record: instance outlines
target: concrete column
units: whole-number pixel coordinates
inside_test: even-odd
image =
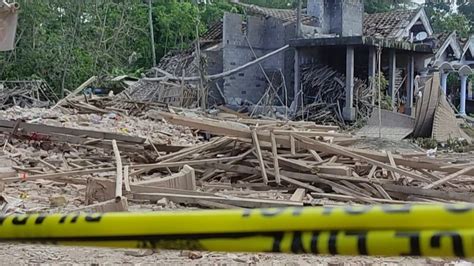
[[[412,115],[413,105],[414,85],[415,74],[414,71],[415,64],[415,60],[413,55],[410,55],[409,58],[408,66],[407,89],[407,99],[405,111],[405,114],[410,115]]]
[[[374,47],[369,47],[368,67],[368,80],[373,82],[374,80],[373,78],[375,77],[377,68],[376,53],[376,48]],[[377,89],[376,88],[375,84],[372,84],[372,96],[373,94],[372,101],[372,105],[375,105],[375,97]]]
[[[472,84],[472,80],[469,80],[467,83],[467,92],[468,98],[469,100],[473,100],[473,95]]]
[[[445,95],[447,94],[447,80],[449,73],[450,72],[441,71],[440,76],[441,74],[441,87]]]
[[[377,68],[376,55],[376,48],[374,47],[369,47],[369,54],[368,71],[368,75],[369,79],[373,77],[375,77]]]
[[[292,106],[293,111],[296,112],[298,111],[300,95],[301,86],[300,79],[300,53],[298,49],[295,49],[294,64],[294,96]]]
[[[463,75],[459,77],[461,78],[460,96],[460,103],[459,114],[462,115],[466,115],[465,107],[466,105],[466,98],[467,80],[468,76],[467,75]]]
[[[395,49],[391,49],[389,53],[389,95],[391,96],[392,102],[392,110],[395,111],[395,90],[398,88],[395,88],[396,68],[396,53]]]
[[[354,46],[347,46],[346,49],[346,89],[345,93],[346,99],[345,106],[343,109],[343,116],[345,120],[350,121],[354,121],[356,117],[355,108],[353,107],[354,93]]]

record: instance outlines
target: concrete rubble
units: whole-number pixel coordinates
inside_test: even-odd
[[[337,126],[319,125],[313,122],[252,119],[246,114],[222,108],[215,112],[204,112],[193,109],[166,107],[148,107],[133,115],[104,109],[114,101],[106,97],[91,101],[81,109],[82,97],[78,97],[55,109],[34,108],[28,109],[16,107],[0,112],[0,130],[3,137],[2,164],[0,168],[3,191],[2,214],[42,212],[99,211],[129,211],[186,208],[244,208],[294,206],[311,206],[368,203],[447,202],[474,202],[472,193],[474,166],[470,160],[428,158],[423,150],[360,148],[363,141],[355,136],[341,131]],[[119,181],[124,184],[118,191],[115,184]]]

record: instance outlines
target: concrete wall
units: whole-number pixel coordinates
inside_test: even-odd
[[[224,18],[223,49],[223,70],[228,71],[256,59],[248,44],[249,42],[258,58],[268,53],[283,46],[288,42],[290,36],[294,36],[294,28],[289,27],[278,20],[274,18],[267,18],[252,16],[247,16],[247,20],[243,21],[241,15],[229,13],[225,13]],[[269,86],[263,73],[258,64],[230,76],[224,78],[223,90],[229,104],[235,105],[239,105],[246,101],[257,103]],[[262,67],[268,72],[275,72],[281,70],[289,76],[288,72],[292,72],[293,67],[288,65],[292,63],[290,53],[281,53],[262,62]]]
[[[211,75],[221,73],[223,72],[223,49],[217,49],[215,50],[206,50],[202,51],[206,58],[207,64],[207,74]],[[215,83],[209,88],[209,93],[210,97],[208,97],[209,105],[219,104],[223,104],[224,100],[220,94],[217,87],[218,85],[222,89],[223,85],[223,81],[221,80],[217,82],[217,86]]]
[[[363,31],[363,17],[364,9],[362,0],[308,0],[307,14],[318,18],[322,32],[320,33],[332,33],[337,34],[340,36],[361,36]]]

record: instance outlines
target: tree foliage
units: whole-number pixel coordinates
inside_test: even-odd
[[[460,6],[458,10],[460,12],[456,12],[452,8],[452,6],[448,4],[443,1],[430,1],[425,4],[425,9],[429,18],[430,18],[432,26],[435,32],[449,32],[456,31],[461,37],[466,37],[473,32],[474,28],[472,27],[473,21],[469,19],[469,16],[466,16],[461,10],[467,11],[471,6],[471,4],[467,4],[464,6]],[[474,16],[474,13],[469,15]]]
[[[471,33],[474,33],[474,1],[458,1],[458,11],[459,13],[464,15],[470,23]]]
[[[56,90],[65,89],[72,89],[92,75],[128,73],[139,70],[149,65],[150,52],[147,28],[147,10],[141,1],[117,1],[97,0],[93,1],[47,0],[42,1],[28,0],[19,0],[21,7],[17,37],[17,48],[13,51],[0,53],[0,74],[3,79],[24,79],[33,77],[46,79]]]
[[[0,71],[1,79],[18,79],[41,78],[47,80],[58,92],[64,89],[71,90],[93,75],[107,75],[130,74],[135,75],[152,66],[148,11],[148,0],[130,0],[126,1],[110,0],[16,0],[21,6],[19,25],[17,33],[17,47],[14,51],[0,53]],[[203,34],[208,26],[221,19],[224,12],[240,12],[239,7],[230,3],[229,0],[212,0],[205,4],[198,4],[192,0],[152,0],[153,27],[155,38],[155,48],[158,59],[171,50],[190,48],[197,34]],[[463,30],[468,17],[472,21],[472,4],[460,3],[459,14],[452,14],[449,8],[445,10],[439,7],[432,7],[430,16],[438,30],[446,30],[455,29],[464,34],[469,30]],[[403,8],[409,6],[411,0],[365,0],[365,10],[370,13],[387,11],[396,8]],[[298,0],[241,0],[242,2],[276,8],[295,8]],[[302,0],[305,7],[307,0]]]
[[[365,0],[364,2],[364,6],[365,12],[371,14],[371,13],[375,13],[386,12],[395,9],[404,9],[412,6],[412,1],[410,0]]]

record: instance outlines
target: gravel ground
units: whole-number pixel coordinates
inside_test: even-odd
[[[152,252],[148,250],[115,249],[97,248],[82,248],[30,245],[16,245],[4,244],[0,246],[0,261],[2,265],[45,264],[97,264],[104,265],[127,264],[163,264],[167,265],[186,264],[198,265],[206,264],[232,265],[243,264],[272,265],[343,265],[347,264],[354,265],[473,265],[474,261],[452,260],[446,260],[435,258],[409,258],[389,257],[385,258],[377,257],[373,258],[365,257],[320,256],[308,255],[268,254],[229,253],[172,251],[162,251]]]

